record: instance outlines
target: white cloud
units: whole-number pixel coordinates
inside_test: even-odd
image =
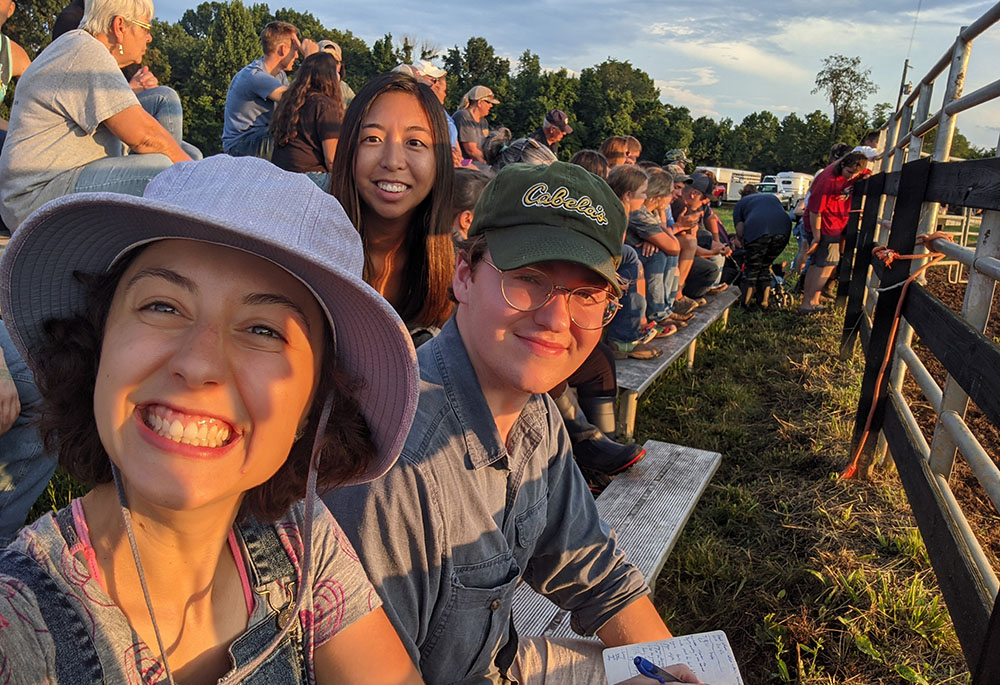
[[[671,105],[687,107],[691,112],[692,116],[696,118],[701,116],[718,117],[719,115],[715,107],[715,99],[705,95],[701,95],[685,88],[672,85],[666,81],[654,80],[654,85],[659,89],[662,101]]]
[[[718,83],[719,79],[714,69],[710,67],[693,67],[693,68],[681,70],[673,70],[682,75],[667,79],[662,82],[667,86],[676,87],[686,86],[685,87],[708,86]]]
[[[734,71],[761,77],[769,81],[784,81],[810,77],[809,71],[790,58],[769,53],[751,44],[736,41],[707,43],[698,41],[672,43],[671,48],[690,59],[711,63],[727,71]]]
[[[689,26],[683,26],[679,24],[671,22],[657,22],[649,25],[646,29],[647,32],[655,36],[669,36],[684,37],[694,35],[695,29]]]

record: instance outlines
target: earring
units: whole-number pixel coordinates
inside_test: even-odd
[[[123,46],[120,42],[118,45],[118,49],[119,55],[123,55],[124,53]]]
[[[302,438],[304,434],[304,428],[300,427],[295,433],[293,441],[296,442]]]

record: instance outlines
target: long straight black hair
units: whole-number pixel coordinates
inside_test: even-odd
[[[366,259],[364,277],[370,283],[371,265],[368,259],[368,243],[354,171],[362,124],[375,100],[385,92],[400,92],[413,95],[421,105],[432,126],[435,167],[435,180],[430,192],[413,216],[405,271],[403,275],[404,297],[397,307],[399,315],[409,327],[441,326],[450,315],[452,304],[447,296],[454,272],[454,250],[451,239],[451,208],[454,173],[445,111],[429,87],[402,73],[389,73],[374,78],[363,87],[346,111],[331,177],[329,192],[337,198],[361,235],[365,248]]]

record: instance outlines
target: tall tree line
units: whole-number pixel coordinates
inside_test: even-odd
[[[178,90],[185,110],[185,138],[209,154],[220,151],[223,109],[228,85],[234,73],[260,55],[259,34],[265,23],[277,19],[293,23],[306,38],[334,40],[342,47],[346,81],[357,91],[369,78],[416,59],[437,59],[448,72],[448,108],[453,112],[465,92],[474,85],[488,85],[501,101],[490,116],[491,126],[505,125],[517,135],[525,135],[539,126],[547,111],[558,108],[569,113],[575,131],[561,143],[560,155],[567,158],[581,148],[596,148],[611,135],[634,135],[644,144],[642,158],[660,162],[667,151],[684,148],[697,164],[751,169],[767,173],[788,170],[811,172],[824,165],[832,142],[856,143],[867,129],[881,127],[892,108],[882,102],[867,114],[862,105],[872,85],[858,59],[834,55],[824,61],[825,68],[817,76],[817,90],[828,94],[836,120],[819,110],[801,116],[793,112],[780,119],[770,111],[751,112],[738,123],[728,118],[693,117],[688,108],[664,103],[650,76],[627,61],[611,59],[585,69],[577,76],[564,70],[542,70],[538,55],[527,49],[513,66],[482,37],[471,37],[465,45],[443,50],[407,36],[397,40],[389,33],[370,45],[347,30],[327,28],[311,13],[282,8],[273,13],[266,4],[245,5],[241,0],[203,2],[173,23],[154,20],[153,41],[144,60],[161,82]],[[4,29],[33,56],[50,42],[52,22],[67,0],[35,0],[20,6]],[[969,158],[987,154],[957,134],[954,155]]]

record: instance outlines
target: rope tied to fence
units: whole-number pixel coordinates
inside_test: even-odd
[[[850,463],[840,474],[841,479],[850,479],[856,475],[858,462],[868,438],[875,411],[879,400],[879,390],[892,353],[902,309],[909,286],[915,280],[926,270],[944,259],[946,255],[932,246],[933,241],[940,239],[954,242],[951,235],[940,230],[935,233],[917,236],[916,243],[926,248],[928,252],[921,254],[901,254],[885,246],[876,246],[872,251],[873,256],[882,262],[889,269],[894,261],[922,260],[930,257],[929,261],[913,272],[902,283],[877,291],[881,292],[897,287],[902,288],[894,313],[885,353],[875,383],[874,392],[862,435],[859,439]]]

